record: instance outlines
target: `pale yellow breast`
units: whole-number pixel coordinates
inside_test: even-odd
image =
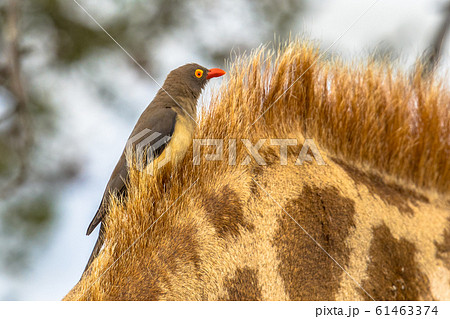
[[[195,127],[195,122],[187,116],[178,116],[177,121],[173,135],[168,145],[170,149],[171,153],[171,161],[176,164],[183,159],[188,149],[192,142],[192,138]]]
[[[155,159],[151,165],[150,169],[155,173],[158,169],[162,167],[169,162],[176,164],[180,162],[184,157],[186,153],[192,142],[193,132],[195,128],[195,122],[186,114],[178,114],[173,134],[168,144],[163,151],[159,157]]]

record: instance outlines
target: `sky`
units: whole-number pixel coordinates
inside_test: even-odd
[[[107,181],[120,155],[137,118],[156,93],[158,85],[142,71],[140,74],[130,68],[130,58],[116,45],[107,56],[93,57],[89,64],[89,68],[68,70],[64,72],[44,72],[35,83],[44,92],[51,89],[60,93],[53,95],[55,105],[61,106],[58,110],[58,135],[48,143],[49,166],[53,160],[75,156],[82,157],[81,173],[61,191],[57,206],[58,218],[52,228],[48,244],[34,257],[32,269],[24,277],[12,279],[0,274],[0,299],[39,300],[59,300],[75,285],[81,275],[95,242],[98,229],[90,237],[85,236],[86,229],[99,204]],[[442,17],[441,0],[309,0],[307,9],[291,28],[292,34],[305,34],[321,43],[322,48],[338,54],[348,60],[359,59],[367,55],[379,43],[395,43],[401,48],[399,66],[408,69],[429,43]],[[158,63],[158,74],[153,75],[160,84],[171,69],[188,62],[197,62],[211,68],[212,59],[193,49],[192,41],[196,41],[194,34],[201,32],[203,41],[208,45],[226,45],[233,49],[232,44],[236,38],[242,39],[256,48],[259,44],[255,39],[261,27],[243,2],[222,0],[214,2],[215,12],[221,12],[220,18],[198,19],[191,30],[184,30],[166,37],[155,50]],[[92,83],[106,83],[110,89],[120,93],[127,108],[117,108],[117,112],[105,112],[105,101],[92,88]],[[111,17],[117,8],[114,1],[103,0],[96,2],[78,0],[101,23]],[[448,42],[441,63],[443,76],[450,65],[450,52]],[[66,5],[78,16],[86,15],[77,5],[68,1]],[[62,154],[59,147],[62,143],[67,146]],[[212,86],[217,87],[222,80],[218,79]],[[204,94],[207,100],[210,87]],[[45,53],[37,59],[45,59]]]

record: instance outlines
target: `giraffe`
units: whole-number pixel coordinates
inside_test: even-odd
[[[274,49],[261,48],[229,64],[229,78],[202,109],[200,124],[195,133],[195,139],[221,139],[222,160],[209,160],[203,155],[215,152],[210,146],[202,146],[200,157],[193,158],[193,146],[180,165],[163,167],[154,175],[131,167],[127,198],[112,198],[106,223],[104,248],[87,272],[63,300],[450,300],[450,113],[450,93],[445,83],[437,78],[422,80],[418,69],[412,78],[390,66],[370,61],[347,65],[337,59],[325,61],[317,46],[304,39],[294,39]],[[312,139],[317,145],[325,165],[321,165],[312,155],[299,165],[297,160],[306,139]],[[253,158],[247,159],[249,151],[239,139],[248,139],[253,146],[263,139],[257,153],[265,160],[262,164]],[[280,159],[281,146],[268,143],[270,139],[287,139],[299,142],[285,147],[287,159],[283,164]]]

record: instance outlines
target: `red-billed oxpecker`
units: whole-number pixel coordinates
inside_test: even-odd
[[[197,102],[202,91],[209,79],[224,75],[226,71],[216,68],[210,69],[192,63],[180,67],[170,72],[161,88],[153,100],[144,111],[138,120],[129,138],[126,146],[107,184],[99,207],[87,230],[87,235],[91,234],[98,224],[101,224],[99,235],[86,267],[86,272],[93,260],[99,253],[103,244],[104,226],[103,222],[106,214],[109,200],[112,195],[123,195],[126,191],[126,182],[128,178],[128,171],[127,158],[130,150],[136,150],[135,161],[145,161],[145,165],[157,163],[162,160],[166,160],[167,155],[164,151],[170,149],[170,161],[175,164],[183,158],[192,141],[193,132],[196,124]],[[138,149],[146,150],[146,156],[138,156]],[[147,156],[150,150],[151,156]]]

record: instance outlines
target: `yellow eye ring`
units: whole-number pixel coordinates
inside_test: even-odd
[[[198,68],[195,72],[195,76],[198,78],[201,78],[203,75],[203,70],[199,69]]]

